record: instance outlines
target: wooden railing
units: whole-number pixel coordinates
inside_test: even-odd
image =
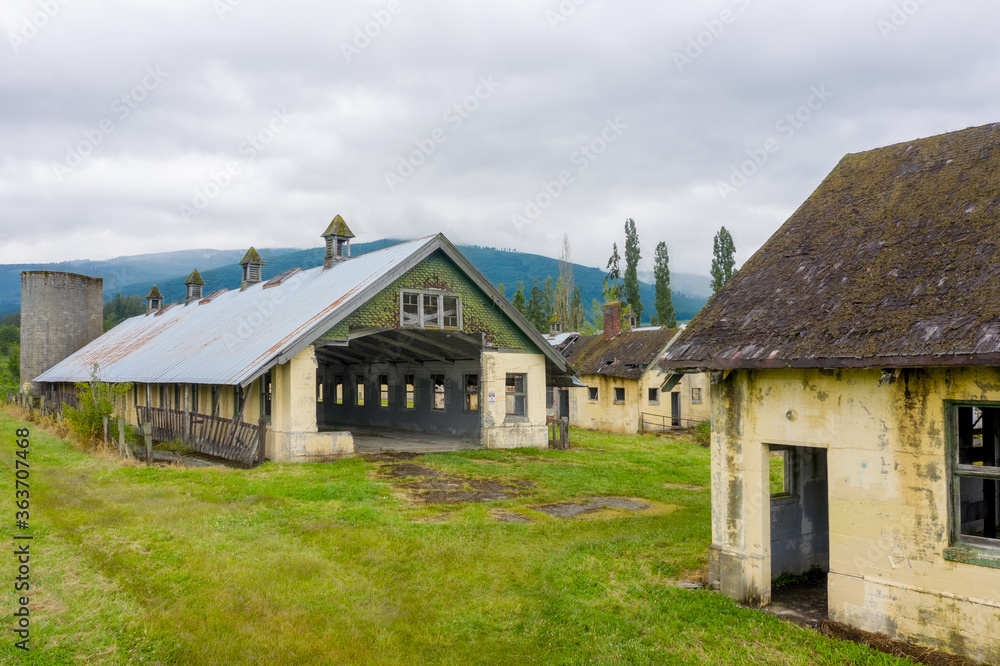
[[[568,417],[554,418],[549,417],[546,421],[548,432],[548,440],[549,448],[560,450],[569,450],[568,421]]]
[[[152,407],[136,406],[140,430],[145,423],[152,423],[152,439],[160,441],[180,440],[198,452],[250,465],[263,463],[264,458],[266,431],[266,421],[262,418],[256,425],[250,423],[201,414]],[[185,420],[190,432],[185,433]]]
[[[650,432],[655,433],[675,430],[692,428],[703,421],[679,418],[658,414],[640,413],[640,419],[639,428],[640,432]]]

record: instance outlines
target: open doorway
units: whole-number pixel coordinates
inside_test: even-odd
[[[780,616],[805,624],[818,624],[827,617],[827,574],[829,570],[829,516],[827,454],[825,449],[797,446],[769,446],[768,451],[768,474],[770,489],[771,610]]]

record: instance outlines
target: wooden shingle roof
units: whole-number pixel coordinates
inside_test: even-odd
[[[912,367],[958,365],[1000,365],[1000,123],[894,145],[844,157],[819,187],[692,321],[661,362],[663,368],[848,367]]]

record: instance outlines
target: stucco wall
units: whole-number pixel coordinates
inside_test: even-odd
[[[569,388],[570,402],[570,422],[573,427],[624,434],[636,434],[640,429],[640,414],[650,414],[650,422],[658,425],[670,426],[672,414],[671,392],[679,392],[681,396],[681,418],[685,420],[681,425],[690,426],[689,420],[706,422],[710,420],[709,380],[707,374],[687,375],[669,392],[659,390],[667,375],[657,367],[651,367],[639,380],[599,375],[580,375],[579,380],[591,387],[598,387],[598,401],[589,400],[588,388]],[[690,386],[702,387],[702,404],[692,404]],[[614,401],[614,391],[615,387],[625,388],[625,400],[619,403]],[[650,402],[649,397],[649,388],[657,388],[658,402]]]
[[[484,448],[503,448],[526,447],[546,448],[548,444],[545,401],[546,389],[545,358],[542,354],[510,353],[483,351],[482,356],[482,444]],[[527,416],[523,417],[513,417],[506,415],[506,377],[507,373],[522,373],[526,375]]]
[[[829,610],[831,619],[994,662],[1000,658],[1000,569],[944,559],[949,545],[949,474],[944,400],[1000,401],[1000,368],[902,371],[895,384],[878,386],[879,370],[804,370],[734,371],[713,388],[712,477],[713,509],[713,540],[709,574],[727,595],[751,603],[768,603],[770,595],[771,555],[767,444],[820,447],[827,450],[830,543]]]

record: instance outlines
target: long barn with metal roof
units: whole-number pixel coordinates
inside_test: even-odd
[[[267,421],[267,457],[273,460],[317,460],[354,451],[354,432],[384,429],[451,436],[469,447],[546,446],[545,386],[574,384],[572,367],[443,235],[421,238],[357,257],[350,258],[350,230],[339,214],[326,231],[327,249],[323,267],[294,269],[262,282],[258,253],[249,251],[244,259],[244,283],[240,290],[221,290],[202,298],[200,276],[192,272],[185,301],[163,307],[154,285],[146,314],[127,320],[34,379],[49,386],[89,380],[95,364],[101,381],[134,385],[121,409],[134,422],[138,407],[152,407],[188,414],[209,414],[246,422]]]

